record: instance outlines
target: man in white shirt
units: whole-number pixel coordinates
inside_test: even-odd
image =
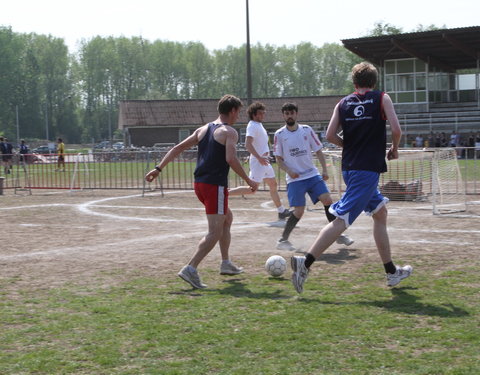
[[[282,112],[286,125],[275,132],[274,153],[280,168],[286,172],[287,192],[290,206],[295,208],[288,219],[281,237],[277,243],[277,249],[293,251],[297,250],[288,239],[290,234],[304,214],[306,203],[305,193],[309,195],[314,205],[320,200],[324,206],[326,216],[329,222],[333,221],[336,217],[327,210],[333,202],[325,182],[328,178],[326,162],[322,150],[323,146],[312,128],[307,125],[298,124],[297,120],[298,108],[295,103],[285,103],[282,107]],[[337,239],[337,243],[349,246],[355,241],[343,234]],[[313,161],[311,152],[315,153],[322,167],[321,176]]]
[[[274,170],[270,163],[270,154],[268,134],[262,124],[266,112],[264,103],[254,102],[248,107],[247,112],[250,119],[246,129],[246,139],[245,146],[250,154],[249,162],[250,166],[249,178],[258,183],[264,182],[269,186],[270,196],[278,211],[278,220],[284,220],[290,216],[291,212],[283,206],[278,191],[278,187]]]

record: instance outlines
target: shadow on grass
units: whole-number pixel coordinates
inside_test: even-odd
[[[247,288],[240,278],[233,279],[224,280],[223,283],[228,284],[227,287],[220,289],[214,289],[213,291],[223,294],[229,295],[235,297],[244,298],[267,299],[289,299],[292,297],[289,295],[285,295],[283,290],[278,289],[273,291],[252,292],[251,290]],[[283,278],[270,278],[270,280],[276,280],[284,282],[286,280]]]
[[[299,296],[298,301],[304,303],[315,303],[323,305],[335,305],[339,306],[344,305],[356,305],[371,306],[391,311],[415,315],[444,317],[451,318],[470,316],[469,312],[450,303],[439,303],[438,305],[421,302],[421,298],[412,294],[408,293],[409,288],[414,290],[417,288],[406,287],[391,289],[393,299],[389,300],[366,301],[352,302],[345,302],[325,301],[320,298],[314,298]]]
[[[223,295],[229,295],[234,297],[243,298],[270,299],[289,299],[291,296],[283,294],[284,291],[278,289],[271,292],[253,292],[245,286],[244,282],[245,278],[239,277],[231,278],[221,281],[225,284],[229,284],[224,288],[220,289],[214,288],[199,289],[189,288],[178,291],[170,291],[169,294],[176,295],[188,295],[194,297],[199,297],[213,293],[217,293]],[[271,277],[268,279],[272,282],[279,282],[283,283],[287,280],[282,277]]]
[[[462,317],[471,315],[465,310],[457,307],[450,303],[445,303],[436,305],[422,302],[420,297],[408,293],[408,289],[416,289],[409,287],[403,288],[395,288],[391,289],[392,295],[392,299],[389,301],[381,300],[383,301],[359,302],[362,304],[382,308],[386,310],[410,314],[419,315],[445,317]]]
[[[356,259],[359,257],[356,255],[350,253],[353,251],[355,251],[355,249],[350,249],[340,248],[338,252],[336,253],[324,253],[320,256],[318,260],[320,260],[330,264],[343,264],[351,260]]]

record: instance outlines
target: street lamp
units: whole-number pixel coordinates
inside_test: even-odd
[[[45,120],[46,136],[47,144],[49,140],[49,134],[48,117],[48,103],[46,100],[45,105]]]

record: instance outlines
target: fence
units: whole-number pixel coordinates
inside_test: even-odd
[[[21,161],[16,154],[13,159],[13,167],[10,174],[4,174],[4,189],[26,190],[45,189],[68,189],[72,190],[95,189],[131,189],[135,190],[166,189],[193,189],[193,174],[195,167],[197,152],[193,150],[185,152],[163,170],[159,178],[149,185],[144,179],[144,175],[158,163],[167,151],[122,151],[112,152],[98,152],[83,154],[67,154],[65,158],[66,164],[65,172],[57,170],[57,155],[35,155],[27,158],[26,162]],[[465,194],[480,194],[480,149],[462,147],[457,149],[459,167],[465,186]],[[328,182],[329,187],[333,193],[341,193],[342,187],[340,170],[333,164],[333,155],[339,155],[334,152],[328,158],[330,178]],[[400,164],[389,162],[391,171],[406,170],[414,170],[414,161],[400,159]],[[278,168],[277,164],[273,164],[275,169],[280,190],[286,190],[285,173]],[[229,186],[233,187],[246,184],[234,173],[230,172]],[[238,155],[245,169],[248,170],[248,153],[240,150]],[[404,184],[411,182],[412,177],[407,174],[400,174],[396,177],[399,183]],[[268,190],[268,186],[262,185],[260,190]]]

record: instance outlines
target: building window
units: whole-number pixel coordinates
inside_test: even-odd
[[[387,60],[385,63],[384,69],[385,75],[385,84],[386,90],[391,97],[394,103],[422,103],[426,102],[426,64],[420,60],[411,58],[413,59]]]
[[[187,129],[180,129],[179,132],[179,142],[181,142],[185,139],[190,135],[190,131]]]

